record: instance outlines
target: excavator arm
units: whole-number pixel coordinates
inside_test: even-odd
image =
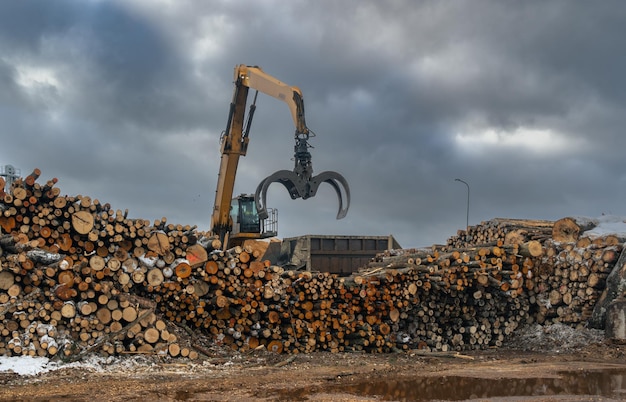
[[[336,219],[344,218],[349,207],[350,197],[349,187],[345,179],[338,173],[329,171],[313,176],[308,139],[314,135],[306,126],[302,93],[297,87],[290,86],[263,72],[261,68],[255,66],[237,65],[235,69],[235,87],[226,129],[221,138],[221,159],[213,212],[211,222],[212,230],[223,241],[233,226],[230,210],[239,158],[246,155],[249,139],[249,130],[256,106],[256,97],[259,91],[282,101],[288,105],[295,127],[295,136],[296,144],[294,148],[295,166],[293,171],[281,170],[269,176],[260,183],[256,190],[255,197],[259,217],[264,220],[268,216],[265,204],[267,189],[271,183],[278,182],[286,186],[293,200],[300,197],[304,199],[314,196],[320,183],[327,182],[335,188],[339,198],[339,211]],[[245,110],[250,88],[257,90],[246,121]],[[346,198],[345,203],[343,199],[344,193]]]
[[[254,66],[250,66],[240,65],[235,68],[235,79],[240,79],[243,86],[254,89],[280,100],[286,103],[291,113],[297,133],[303,135],[309,135],[309,130],[306,125],[302,94],[299,88],[294,86],[290,86],[267,74],[261,68]]]

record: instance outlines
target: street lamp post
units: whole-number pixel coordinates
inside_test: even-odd
[[[466,230],[470,229],[469,228],[469,212],[470,192],[470,187],[468,183],[461,179],[457,178],[454,180],[463,183],[467,188],[467,201],[466,220]]]

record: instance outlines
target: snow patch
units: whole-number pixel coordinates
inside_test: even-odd
[[[595,227],[582,233],[579,237],[588,237],[593,239],[610,235],[614,235],[620,238],[626,239],[626,217],[622,216],[608,215],[603,215],[597,218],[583,217],[573,217],[578,224],[585,225],[591,224]]]
[[[148,361],[140,357],[128,358],[91,356],[77,362],[66,363],[53,361],[46,357],[16,356],[0,356],[0,373],[13,373],[25,376],[31,376],[58,370],[72,368],[79,368],[83,370],[94,372],[106,372],[110,371],[119,372],[125,370],[130,371],[134,371],[141,367],[148,369],[153,365]]]
[[[50,359],[43,357],[38,357],[24,356],[16,357],[0,356],[0,372],[7,372],[22,375],[34,375],[52,370],[56,364],[48,360]]]

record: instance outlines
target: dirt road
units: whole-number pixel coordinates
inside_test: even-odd
[[[626,399],[626,346],[600,343],[566,351],[534,352],[506,349],[491,350],[459,355],[409,352],[381,355],[316,353],[304,355],[277,355],[261,350],[244,355],[226,352],[192,362],[181,360],[162,361],[155,357],[136,356],[84,364],[30,376],[20,376],[10,373],[0,373],[0,401],[11,401],[251,401],[302,400],[325,401],[408,400],[533,400],[537,401],[578,400],[604,401]]]

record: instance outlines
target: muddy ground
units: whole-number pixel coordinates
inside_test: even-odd
[[[289,401],[296,400],[329,401],[417,400],[543,401],[582,400],[605,401],[626,399],[626,345],[606,341],[595,336],[566,334],[567,329],[538,327],[532,335],[515,339],[505,347],[459,354],[413,351],[385,354],[345,353],[335,354],[322,352],[303,355],[277,355],[261,349],[242,354],[215,347],[210,347],[210,355],[194,361],[179,359],[163,360],[155,356],[138,355],[121,358],[98,359],[95,363],[89,361],[30,376],[22,376],[8,372],[0,373],[0,401]]]

